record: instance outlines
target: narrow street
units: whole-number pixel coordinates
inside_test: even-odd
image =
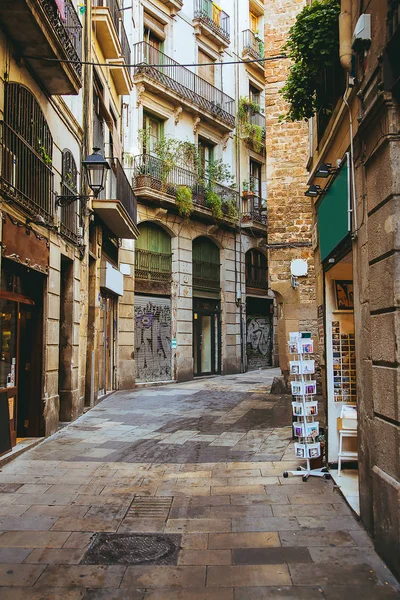
[[[100,599],[147,600],[254,600],[265,598],[348,600],[375,600],[399,597],[396,582],[375,552],[370,540],[330,480],[310,479],[306,484],[297,478],[283,479],[282,472],[299,464],[293,458],[290,397],[270,396],[268,390],[278,370],[267,370],[113,394],[74,422],[0,470],[0,600]]]

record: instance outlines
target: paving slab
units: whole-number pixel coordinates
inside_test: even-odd
[[[39,579],[36,585],[57,588],[81,587],[86,588],[119,588],[121,582],[127,567],[114,565],[112,566],[96,565],[92,566],[84,565],[49,565]],[[39,569],[45,567],[35,567]],[[60,590],[59,594],[64,593]]]
[[[248,565],[226,566],[211,566],[207,568],[207,587],[251,587],[273,585],[291,585],[291,579],[287,565],[282,564],[276,564],[272,565]]]

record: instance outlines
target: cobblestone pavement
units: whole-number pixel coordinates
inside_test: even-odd
[[[0,600],[48,600],[52,599],[73,600],[234,600],[283,599],[372,600],[400,597],[396,582],[373,550],[370,540],[330,480],[311,480],[304,484],[296,478],[283,479],[283,470],[297,465],[292,456],[290,398],[266,394],[276,370],[267,370],[113,394],[70,425],[0,470]],[[94,557],[86,555],[90,541],[92,550],[101,549]],[[138,564],[147,557],[155,559],[152,564]],[[129,542],[129,533],[142,535]],[[122,554],[117,552],[118,544],[125,544]]]

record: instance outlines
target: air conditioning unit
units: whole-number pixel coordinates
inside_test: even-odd
[[[352,49],[357,52],[368,50],[371,44],[371,14],[362,14],[359,18],[356,24],[352,40]]]

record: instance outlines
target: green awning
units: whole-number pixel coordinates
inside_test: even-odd
[[[351,228],[350,209],[350,182],[349,159],[348,154],[346,160],[339,170],[336,176],[327,190],[317,208],[318,226],[320,253],[321,261],[328,257],[348,234]]]

